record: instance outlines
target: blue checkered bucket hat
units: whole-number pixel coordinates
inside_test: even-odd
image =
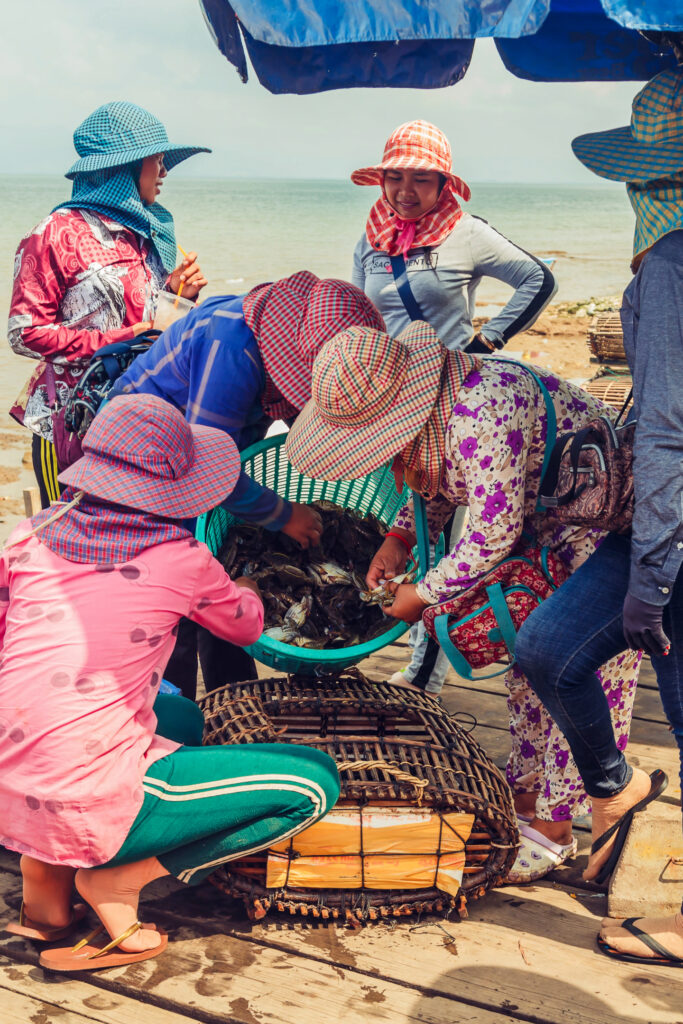
[[[80,158],[70,167],[65,176],[69,178],[134,162],[158,153],[163,153],[165,166],[168,171],[178,163],[197,153],[212,151],[205,147],[190,147],[170,144],[164,125],[149,112],[132,103],[120,101],[105,104],[89,115],[76,129],[73,136],[75,148]]]
[[[633,100],[631,125],[606,131],[578,136],[572,143],[573,152],[581,162],[599,176],[625,182],[644,183],[663,178],[683,170],[683,72],[671,68],[659,74],[644,86]]]

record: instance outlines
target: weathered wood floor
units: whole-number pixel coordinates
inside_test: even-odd
[[[0,937],[0,1024],[179,1024],[183,1021],[271,1024],[391,1022],[398,1024],[502,1024],[505,1020],[550,1024],[683,1024],[683,971],[612,963],[595,951],[595,935],[607,898],[579,881],[589,837],[584,828],[578,861],[535,886],[501,888],[471,906],[468,920],[408,919],[394,925],[377,924],[358,930],[272,915],[259,923],[248,922],[241,908],[207,884],[191,890],[158,883],[147,894],[142,919],[157,921],[170,932],[171,944],[163,957],[128,967],[71,978],[44,973],[37,965],[37,946],[12,936]],[[662,766],[673,780],[665,797],[674,815],[680,803],[676,753],[662,713],[650,667],[642,674],[630,747],[632,760],[649,769]],[[501,766],[509,749],[502,683],[493,681],[448,686],[444,695],[449,710],[471,711],[477,718],[475,735]],[[0,924],[17,916],[20,900],[18,857],[0,853]],[[406,649],[396,646],[362,667],[370,677],[385,678],[405,662]]]

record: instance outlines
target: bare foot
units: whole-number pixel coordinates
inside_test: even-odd
[[[626,787],[618,794],[610,798],[592,798],[592,837],[593,843],[629,810],[649,793],[651,788],[651,777],[640,768],[633,768],[633,775]],[[616,836],[616,831],[614,836],[594,854],[589,856],[588,865],[583,874],[583,880],[592,880],[610,855]]]
[[[72,919],[72,898],[75,868],[48,864],[23,854],[20,860],[23,883],[24,914],[28,925],[44,925],[54,929],[68,926]]]
[[[109,934],[110,938],[114,939],[129,929],[138,920],[138,907],[140,891],[153,880],[168,874],[156,858],[149,858],[128,865],[78,870],[75,881],[80,894],[94,910]],[[120,949],[127,952],[139,952],[154,948],[160,943],[161,937],[158,932],[150,928],[143,928],[118,945]]]
[[[566,846],[572,843],[573,835],[571,819],[562,821],[549,821],[535,817],[529,822],[529,826],[553,842],[562,846]]]
[[[666,918],[636,918],[636,925],[663,946],[672,955],[683,958],[683,914],[679,913],[672,917]],[[621,926],[621,921],[617,919],[605,918],[601,924],[600,936],[613,948],[620,952],[645,957],[656,957],[655,953],[635,936]]]
[[[531,820],[535,815],[536,802],[538,794],[535,792],[521,792],[514,794],[514,806],[516,814],[525,816]]]

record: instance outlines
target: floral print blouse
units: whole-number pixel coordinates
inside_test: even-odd
[[[455,506],[465,506],[470,511],[466,532],[453,550],[428,572],[416,588],[420,598],[433,605],[476,583],[481,576],[514,551],[524,532],[554,550],[572,572],[591,554],[604,532],[560,523],[554,511],[536,512],[536,506],[547,431],[547,419],[544,400],[533,378],[520,365],[498,357],[486,357],[481,368],[470,373],[463,385],[447,426],[444,472],[439,495],[426,506],[433,541]],[[540,368],[532,367],[545,384],[555,407],[558,434],[575,430],[610,409],[581,389]],[[400,510],[394,525],[413,531],[414,525],[412,503]]]
[[[14,280],[8,325],[8,339],[14,353],[41,361],[11,410],[11,415],[34,432],[52,441],[52,427],[45,377],[46,361],[54,364],[57,406],[64,405],[72,388],[81,377],[92,355],[106,344],[133,339],[133,324],[153,319],[158,294],[168,277],[155,250],[148,241],[110,218],[88,210],[66,208],[54,211],[22,240],[15,256]]]

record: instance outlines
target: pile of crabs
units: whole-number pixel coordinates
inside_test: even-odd
[[[371,561],[384,538],[387,528],[372,514],[361,515],[354,510],[346,509],[327,501],[321,500],[311,503],[319,512],[323,522],[323,532],[319,546],[305,550],[285,535],[246,524],[231,529],[226,543],[219,555],[220,560],[233,579],[243,575],[252,578],[259,586],[265,609],[264,635],[281,642],[308,648],[340,648],[368,642],[393,627],[396,622],[384,614],[382,607],[393,600],[383,586],[369,592],[365,578]]]

